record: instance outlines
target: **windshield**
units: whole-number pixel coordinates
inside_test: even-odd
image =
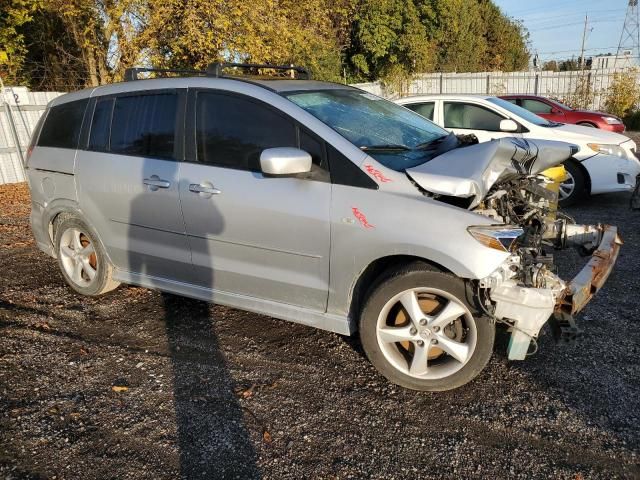
[[[450,147],[452,140],[457,144],[455,137],[450,137],[448,132],[425,118],[405,108],[364,91],[348,89],[334,89],[330,90],[302,91],[283,93],[287,98],[326,124],[355,145],[375,158],[387,167],[400,171],[420,164],[442,153],[444,143]]]
[[[559,125],[554,122],[551,122],[523,108],[501,98],[492,97],[487,99],[488,101],[497,105],[532,124],[544,127],[549,127]]]

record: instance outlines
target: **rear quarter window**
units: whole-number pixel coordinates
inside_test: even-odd
[[[50,147],[76,149],[78,145],[83,118],[88,103],[88,99],[83,99],[62,104],[50,108],[43,125],[42,130],[38,138],[37,145],[43,147]]]

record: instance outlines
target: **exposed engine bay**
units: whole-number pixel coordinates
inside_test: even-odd
[[[565,176],[564,168],[558,165],[570,157],[573,151],[571,146],[560,142],[530,141],[512,138],[498,140],[474,146],[474,150],[483,147],[487,156],[477,159],[470,177],[461,164],[452,167],[451,163],[462,162],[462,157],[453,151],[406,172],[425,194],[442,202],[466,208],[495,221],[495,226],[469,228],[469,232],[480,242],[491,248],[502,249],[510,254],[504,263],[490,275],[477,282],[477,299],[485,313],[497,321],[510,325],[511,335],[508,353],[510,359],[523,360],[544,324],[549,321],[558,342],[571,342],[580,335],[573,316],[580,311],[605,282],[616,260],[621,243],[616,227],[599,225],[576,225],[573,219],[558,211],[558,186]],[[581,272],[569,283],[557,276],[553,253],[574,246],[583,256],[593,255]]]

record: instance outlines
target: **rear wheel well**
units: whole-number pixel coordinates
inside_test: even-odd
[[[67,218],[75,216],[73,212],[66,211],[62,211],[55,214],[50,218],[48,226],[48,230],[50,238],[51,244],[54,245],[55,239],[56,230],[59,224]]]
[[[391,268],[397,268],[414,263],[421,263],[436,271],[447,273],[453,273],[441,265],[437,263],[424,258],[410,255],[392,255],[390,256],[382,257],[369,264],[359,276],[352,290],[349,312],[349,318],[353,319],[357,323],[363,304],[371,287],[375,285],[377,280]]]

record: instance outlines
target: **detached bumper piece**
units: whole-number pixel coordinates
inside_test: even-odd
[[[618,234],[616,226],[601,226],[597,227],[601,233],[601,239],[590,260],[585,266],[567,286],[564,295],[556,309],[572,316],[581,311],[591,299],[602,287],[610,274],[617,259],[622,241]]]

